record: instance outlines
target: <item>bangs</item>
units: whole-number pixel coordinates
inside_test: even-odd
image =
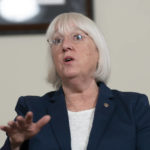
[[[79,29],[79,24],[77,23],[79,23],[78,19],[71,17],[73,16],[67,15],[66,16],[59,18],[56,23],[56,29],[55,30],[61,34],[67,33],[72,31],[75,27],[78,27]]]

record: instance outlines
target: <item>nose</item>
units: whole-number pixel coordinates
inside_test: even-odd
[[[62,49],[64,53],[65,52],[69,50],[72,50],[72,45],[71,41],[67,38],[64,38],[62,45]]]

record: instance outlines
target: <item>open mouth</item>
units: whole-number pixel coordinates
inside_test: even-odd
[[[64,58],[64,62],[69,62],[75,60],[71,57],[69,56]]]

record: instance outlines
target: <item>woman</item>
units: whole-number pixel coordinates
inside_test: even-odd
[[[7,126],[1,126],[0,128],[7,133],[8,138],[1,150],[60,150],[58,149],[67,150],[111,150],[150,150],[150,107],[146,96],[138,93],[124,92],[109,89],[105,84],[109,76],[110,70],[110,66],[109,53],[103,37],[93,21],[78,13],[65,13],[56,17],[49,26],[47,33],[47,38],[49,45],[49,50],[51,59],[50,66],[49,81],[58,91],[50,92],[41,97],[33,96],[20,97],[16,107],[16,111],[18,115],[14,121],[10,121]]]

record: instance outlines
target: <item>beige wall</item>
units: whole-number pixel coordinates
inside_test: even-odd
[[[26,36],[22,35],[23,36],[1,36],[0,39],[0,92],[0,125],[6,124],[9,120],[11,120],[15,117],[16,113],[15,114],[14,110],[18,97],[22,95],[42,95],[51,89],[51,86],[46,83],[47,68],[46,63],[47,60],[46,57],[47,52],[45,36],[43,35],[31,35]],[[5,134],[1,131],[0,132],[0,147],[1,147],[3,143],[5,138]]]
[[[112,71],[110,79],[108,84],[111,88],[115,88],[120,90],[141,92],[147,94],[150,99],[150,77],[150,68],[149,70],[150,58],[149,60],[150,53],[149,49],[150,49],[149,41],[150,37],[150,0],[125,0],[95,0],[94,10],[95,14],[95,18],[98,25],[101,29],[104,34],[110,50],[112,66]],[[47,53],[44,35],[25,35],[20,36],[0,36],[0,88],[1,92],[0,97],[0,124],[6,124],[7,122],[15,117],[14,107],[15,107],[17,100],[20,95],[41,95],[52,89],[45,81],[46,75],[46,57]],[[5,140],[5,134],[0,131],[0,148]]]
[[[150,63],[150,23],[150,1],[148,0],[99,0],[101,1],[96,0],[95,6],[96,14],[95,12],[96,17],[96,21],[99,26],[104,34],[107,42],[110,49],[112,68],[111,78],[110,79],[109,84],[112,88],[116,88],[121,90],[130,91],[135,91],[145,93],[150,97],[150,71],[149,67]]]

